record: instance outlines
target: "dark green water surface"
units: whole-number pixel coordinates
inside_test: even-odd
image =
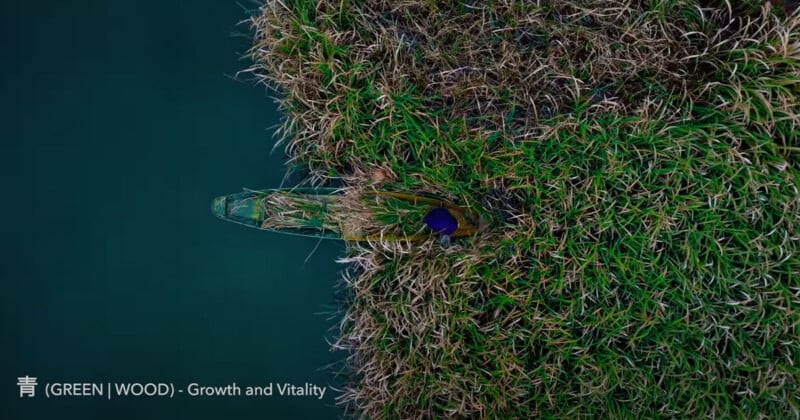
[[[233,35],[249,29],[236,24],[249,15],[243,6],[229,0],[41,1],[0,3],[0,64],[0,173],[3,198],[0,214],[0,312],[2,320],[1,418],[49,419],[60,418],[231,418],[336,418],[342,412],[334,406],[334,392],[329,387],[323,399],[294,397],[136,398],[105,400],[97,397],[45,398],[43,386],[48,382],[154,382],[255,385],[286,382],[336,386],[336,379],[326,366],[346,355],[330,352],[325,338],[337,320],[319,314],[330,309],[342,267],[333,261],[344,252],[341,244],[326,241],[304,262],[317,244],[315,240],[259,232],[215,219],[208,208],[213,196],[240,191],[241,187],[278,187],[284,174],[282,153],[271,154],[273,126],[279,123],[278,111],[263,89],[228,77],[249,64],[239,56],[249,47],[249,39]],[[40,385],[34,398],[19,398],[17,376],[36,376]]]

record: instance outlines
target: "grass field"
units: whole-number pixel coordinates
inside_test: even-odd
[[[251,20],[256,36],[249,73],[275,89],[287,121],[280,134],[292,161],[307,168],[311,182],[319,185],[338,177],[354,189],[377,182],[383,190],[437,195],[474,210],[491,223],[484,231],[444,249],[434,240],[395,247],[350,243],[345,280],[349,298],[336,348],[347,350],[345,366],[350,382],[337,398],[355,416],[402,418],[458,417],[525,418],[537,416],[798,418],[800,411],[800,102],[800,17],[789,2],[773,8],[758,1],[598,1],[268,0]]]

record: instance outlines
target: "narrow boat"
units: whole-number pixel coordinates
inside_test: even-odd
[[[330,188],[290,188],[285,189],[251,190],[215,198],[212,204],[212,213],[221,219],[258,229],[272,232],[318,238],[354,241],[417,241],[429,238],[432,232],[424,230],[423,218],[425,213],[436,207],[444,208],[457,220],[457,229],[449,237],[463,237],[477,232],[478,216],[466,208],[435,198],[376,190],[356,192]]]

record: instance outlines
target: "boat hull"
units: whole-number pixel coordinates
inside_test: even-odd
[[[247,190],[239,193],[216,197],[212,202],[211,209],[213,214],[221,219],[248,227],[271,232],[324,239],[359,241],[414,241],[428,239],[432,234],[427,232],[409,235],[363,235],[353,232],[332,229],[320,221],[309,220],[306,226],[276,228],[268,224],[269,212],[266,203],[271,194],[277,193],[288,196],[293,196],[316,203],[323,212],[327,205],[342,197],[343,190],[328,188],[293,188],[289,189]],[[461,237],[473,234],[477,229],[473,220],[477,220],[477,216],[462,207],[435,198],[415,196],[399,193],[379,191],[371,191],[364,194],[366,196],[380,196],[403,200],[413,205],[428,208],[445,207],[458,220],[458,229],[450,237]]]

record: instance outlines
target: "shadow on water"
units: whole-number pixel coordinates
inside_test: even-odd
[[[5,129],[0,148],[0,178],[6,198],[0,214],[3,338],[2,395],[4,418],[334,418],[341,415],[329,388],[322,400],[300,397],[138,398],[104,400],[96,397],[48,398],[19,399],[16,377],[37,376],[40,382],[172,382],[178,387],[193,383],[221,386],[235,381],[239,386],[281,383],[333,385],[336,378],[322,367],[345,356],[330,351],[324,337],[337,321],[318,314],[333,302],[341,266],[333,261],[345,251],[337,242],[323,242],[310,258],[317,241],[250,230],[215,219],[208,208],[213,197],[242,189],[278,187],[284,175],[281,152],[272,153],[271,127],[279,123],[279,115],[263,89],[226,78],[248,64],[238,56],[247,49],[247,39],[231,36],[247,28],[234,26],[247,15],[236,2],[63,2],[47,1],[0,4],[0,37],[6,56],[0,80],[0,122]]]

